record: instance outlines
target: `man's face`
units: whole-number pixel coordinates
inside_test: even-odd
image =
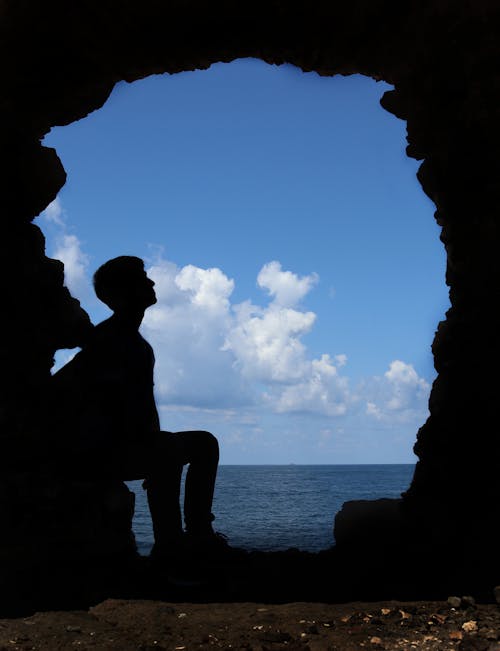
[[[142,272],[138,272],[137,278],[128,288],[135,301],[145,309],[150,306],[156,303],[157,301],[156,295],[154,289],[155,282],[149,278],[144,270]]]

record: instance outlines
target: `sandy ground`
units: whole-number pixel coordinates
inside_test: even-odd
[[[214,649],[260,651],[348,651],[356,649],[420,649],[424,650],[459,649],[463,651],[500,651],[500,607],[494,603],[477,605],[466,600],[456,607],[447,602],[386,602],[331,604],[301,602],[275,605],[252,603],[212,603],[208,604],[170,603],[157,601],[109,599],[86,611],[43,612],[19,619],[0,619],[0,651],[64,650],[121,651],[189,651]]]

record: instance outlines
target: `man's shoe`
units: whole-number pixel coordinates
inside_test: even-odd
[[[188,588],[199,586],[203,583],[203,573],[197,560],[189,549],[183,533],[183,536],[173,541],[159,545],[155,543],[149,556],[152,568],[158,575],[168,583],[175,586]]]
[[[246,551],[230,546],[227,536],[219,532],[214,531],[210,531],[205,533],[189,532],[185,534],[187,547],[193,555],[202,560],[227,560],[236,558],[246,556]]]
[[[162,543],[155,542],[149,555],[150,561],[156,565],[169,564],[173,561],[178,560],[184,555],[186,546],[185,541],[185,535],[183,532],[179,534],[161,542]]]

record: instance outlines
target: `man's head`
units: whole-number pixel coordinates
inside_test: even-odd
[[[95,292],[98,298],[111,308],[114,312],[121,311],[143,311],[148,307],[156,303],[156,296],[153,288],[154,283],[146,274],[143,261],[139,258],[131,256],[120,256],[105,262],[95,273],[93,279]]]

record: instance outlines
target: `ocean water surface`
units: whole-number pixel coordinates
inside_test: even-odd
[[[334,516],[345,501],[359,499],[396,498],[409,486],[413,474],[414,464],[392,465],[227,465],[219,467],[213,510],[216,517],[214,528],[228,536],[231,545],[248,549],[269,551],[284,550],[294,547],[307,551],[317,551],[331,547],[334,543],[332,528]],[[148,554],[154,540],[145,491],[140,480],[126,483],[136,494],[136,506],[133,526],[139,551],[143,554]]]

